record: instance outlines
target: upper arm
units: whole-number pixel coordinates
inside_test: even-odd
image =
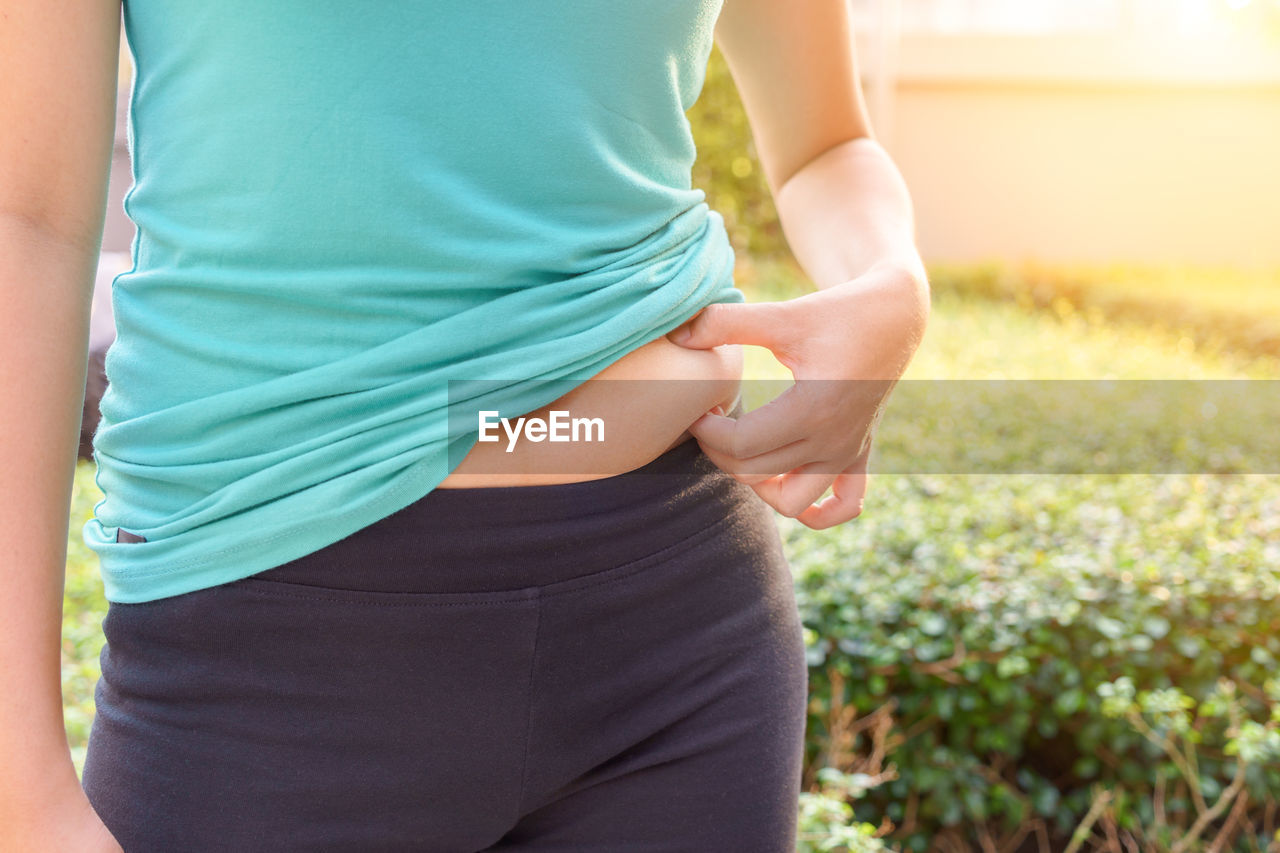
[[[806,0],[792,4],[771,0],[724,0],[714,36],[732,74],[747,115],[766,178],[774,194],[799,168],[823,152],[848,139],[872,135],[860,85],[847,0]]]
[[[0,217],[81,247],[100,244],[106,205],[106,194],[115,130],[116,92],[119,63],[121,0],[0,0],[0,141]]]

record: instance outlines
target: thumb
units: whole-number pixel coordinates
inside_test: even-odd
[[[783,302],[764,302],[760,303],[713,303],[705,307],[689,321],[668,333],[667,337],[675,343],[688,348],[706,349],[726,344],[741,344],[771,347],[777,340],[779,332],[783,329]]]

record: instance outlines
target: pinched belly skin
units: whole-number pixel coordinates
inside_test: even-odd
[[[538,419],[551,424],[552,412],[561,411],[559,435],[571,436],[567,424],[573,419],[600,419],[604,439],[599,441],[600,429],[579,429],[576,441],[531,440],[513,416],[505,427],[497,422],[489,432],[499,440],[478,443],[438,488],[463,488],[537,485],[585,481],[616,475],[642,466],[689,437],[687,426],[718,405],[729,411],[739,395],[743,366],[741,346],[726,345],[704,350],[683,348],[663,336],[633,351],[560,398],[524,416],[527,422]]]

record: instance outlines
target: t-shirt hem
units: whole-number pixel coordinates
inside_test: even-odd
[[[276,530],[262,540],[242,539],[233,563],[217,552],[209,554],[208,559],[189,562],[178,570],[159,573],[116,568],[108,557],[102,555],[100,566],[105,598],[111,603],[140,603],[176,596],[240,580],[299,558],[341,540],[424,497],[447,477],[436,456],[426,456],[407,467],[392,484],[364,503],[349,505],[328,513],[298,518],[296,523]]]

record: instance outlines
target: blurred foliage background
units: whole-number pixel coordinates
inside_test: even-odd
[[[688,114],[699,153],[693,172],[693,185],[705,190],[708,205],[722,215],[732,244],[739,256],[767,258],[791,257],[788,249],[754,144],[747,119],[723,55],[716,46],[710,58],[702,94]]]

